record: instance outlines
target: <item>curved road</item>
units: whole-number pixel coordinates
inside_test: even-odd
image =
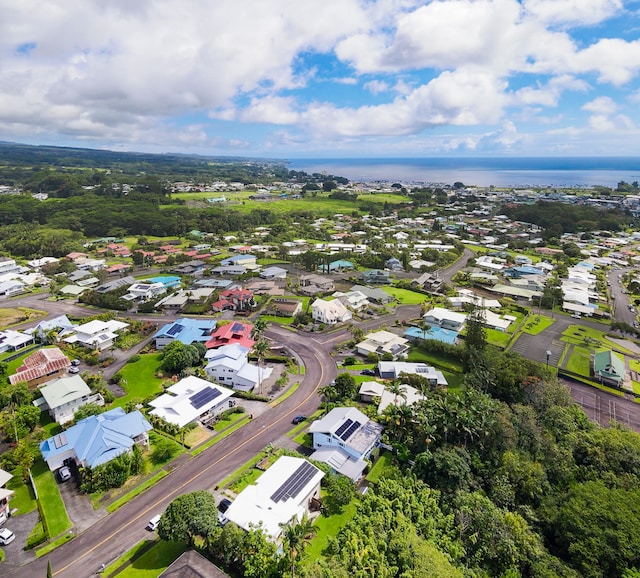
[[[265,332],[267,336],[295,351],[305,364],[305,374],[297,391],[280,404],[250,422],[212,447],[186,462],[141,495],[50,554],[22,567],[13,569],[6,575],[18,578],[29,578],[46,575],[48,559],[51,563],[54,576],[79,578],[95,575],[101,564],[111,562],[134,545],[148,536],[145,526],[149,518],[165,509],[169,502],[180,494],[213,487],[273,441],[287,433],[291,428],[291,417],[297,413],[311,414],[320,404],[316,391],[319,385],[330,382],[337,373],[335,363],[329,354],[311,340],[301,340],[295,332],[279,327],[272,327]],[[5,560],[3,570],[7,569]]]

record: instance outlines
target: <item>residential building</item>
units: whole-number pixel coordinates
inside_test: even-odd
[[[42,383],[50,381],[65,374],[70,365],[70,360],[60,349],[56,347],[41,349],[30,355],[25,358],[22,365],[16,369],[16,373],[10,376],[9,380],[11,384],[23,382],[27,384],[29,388],[33,388]]]
[[[159,282],[139,282],[131,285],[128,289],[128,293],[122,297],[123,299],[131,301],[146,301],[154,299],[166,293],[166,288],[164,284]]]
[[[386,408],[391,405],[399,406],[404,405],[413,405],[419,401],[427,399],[420,391],[413,387],[406,384],[402,384],[398,387],[402,392],[398,394],[393,393],[385,388],[382,393],[377,412],[379,414],[383,413]]]
[[[439,292],[442,288],[444,284],[444,280],[436,273],[424,273],[410,283],[412,286],[417,287],[429,292]]]
[[[237,266],[244,267],[248,269],[252,269],[256,267],[257,262],[257,258],[255,255],[247,254],[239,254],[222,260],[219,265],[223,267],[232,266]]]
[[[219,295],[219,299],[211,305],[212,311],[221,311],[225,310],[238,311],[247,311],[254,307],[255,303],[253,293],[248,290],[237,287],[222,291]]]
[[[281,279],[286,279],[288,272],[286,269],[279,267],[275,266],[271,266],[266,268],[260,272],[260,277],[264,279],[274,280]]]
[[[424,322],[430,325],[435,325],[443,328],[460,332],[466,320],[467,315],[439,307],[435,307],[427,312],[423,317]]]
[[[390,270],[393,271],[404,271],[404,268],[402,263],[399,259],[395,258],[389,258],[385,263],[385,268]]]
[[[370,285],[385,285],[390,283],[390,275],[388,271],[375,269],[373,270],[367,270],[362,273],[362,277],[365,284]]]
[[[296,299],[276,298],[270,301],[270,306],[276,316],[289,317],[294,317],[302,311],[302,302]]]
[[[127,413],[121,408],[115,408],[98,415],[87,417],[63,432],[45,440],[40,443],[40,451],[50,470],[55,471],[70,460],[74,462],[81,467],[89,467],[94,468],[110,461],[121,454],[132,451],[134,444],[147,447],[149,443],[148,432],[153,428],[139,410]]]
[[[206,343],[207,350],[231,344],[237,343],[251,350],[255,342],[251,337],[254,325],[250,324],[233,321],[231,323],[219,325],[212,334],[210,339]]]
[[[215,328],[217,323],[215,320],[203,319],[180,318],[175,321],[164,325],[154,336],[156,349],[161,350],[176,339],[187,346],[197,342],[205,343],[211,338],[211,334]]]
[[[51,381],[39,389],[41,396],[32,403],[42,411],[48,411],[49,415],[59,424],[64,424],[74,419],[75,412],[86,404],[93,403],[100,406],[104,406],[104,400],[100,393],[92,394],[89,387],[80,375],[72,375]]]
[[[394,360],[400,356],[406,354],[409,348],[407,344],[408,340],[388,331],[382,330],[368,334],[362,342],[358,343],[356,347],[359,354],[365,356],[371,354],[375,354],[381,357],[391,355]]]
[[[360,291],[349,291],[345,293],[337,292],[333,296],[340,300],[350,310],[358,312],[370,306],[370,303],[366,295]]]
[[[350,320],[352,316],[351,312],[347,309],[343,303],[337,299],[330,301],[326,301],[322,299],[316,299],[311,306],[312,314],[312,318],[317,322],[332,325]]]
[[[98,320],[94,320],[76,327],[76,333],[63,340],[68,343],[77,343],[91,349],[105,350],[114,345],[118,336],[117,332],[129,326],[129,324],[113,319],[107,322]]]
[[[249,363],[248,359],[249,349],[241,345],[236,343],[208,350],[206,354],[207,364],[205,370],[208,376],[213,378],[220,383],[241,391],[250,391],[263,384],[265,380],[269,378],[272,372],[272,367],[264,367]]]
[[[604,385],[611,385],[617,387],[621,386],[625,376],[625,363],[616,353],[611,350],[591,354],[591,371],[593,376]]]
[[[0,331],[0,354],[9,351],[17,351],[23,349],[28,346],[33,344],[34,340],[33,336],[17,331],[7,329]]]
[[[376,381],[368,381],[362,383],[359,389],[358,393],[362,401],[366,403],[370,403],[374,401],[374,398],[381,398],[385,388],[384,384]]]
[[[353,291],[358,291],[364,294],[370,302],[376,304],[380,305],[384,305],[390,303],[394,301],[394,297],[382,289],[376,288],[360,285],[353,285],[350,290]]]
[[[162,572],[158,578],[230,578],[230,576],[206,558],[194,550],[188,550],[183,553]]]
[[[310,458],[327,463],[337,472],[356,480],[361,476],[368,463],[367,461],[372,451],[380,442],[383,426],[371,420],[363,413],[355,407],[336,407],[322,418],[313,422],[310,426],[309,431],[313,438],[313,446],[315,451]]]
[[[193,276],[200,275],[204,272],[205,262],[201,260],[193,260],[188,262],[178,265],[173,268],[173,272],[180,275],[188,275]]]
[[[308,295],[326,294],[334,291],[335,287],[333,282],[330,278],[314,274],[310,274],[308,275],[301,275],[299,278],[299,292]]]
[[[224,387],[194,376],[189,376],[182,379],[167,389],[165,393],[148,403],[153,409],[149,413],[158,417],[181,428],[205,416],[215,416],[228,407],[228,399],[233,395],[233,391]]]
[[[10,511],[9,500],[14,495],[14,491],[7,489],[6,485],[13,476],[12,474],[0,468],[0,526],[10,517]]]
[[[254,278],[246,283],[245,289],[251,292],[255,295],[283,296],[285,293],[284,287],[283,287],[275,281],[270,279],[266,279]]]
[[[391,361],[379,361],[378,366],[379,375],[383,379],[398,379],[402,374],[417,375],[429,381],[430,386],[447,386],[448,383],[442,372],[434,368],[423,363]]]
[[[130,286],[136,283],[134,277],[130,276],[126,276],[121,278],[115,279],[98,286],[95,289],[96,292],[101,294],[108,293],[117,289]],[[69,279],[75,282],[75,280]]]
[[[241,491],[224,514],[228,519],[247,531],[254,527],[260,526],[267,537],[278,542],[283,526],[295,519],[300,520],[308,513],[312,503],[317,503],[320,497],[320,484],[324,475],[322,471],[305,459],[291,456],[282,456],[251,484]]]

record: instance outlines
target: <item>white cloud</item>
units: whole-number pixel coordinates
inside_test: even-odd
[[[610,115],[617,111],[617,104],[609,97],[603,96],[595,99],[585,104],[582,108],[590,112],[606,115]]]
[[[564,23],[584,25],[590,25],[598,23],[612,16],[623,8],[622,0],[526,0],[523,4],[527,13],[546,23]]]
[[[378,94],[389,91],[389,86],[387,82],[379,80],[372,80],[364,84],[364,88],[373,94]]]

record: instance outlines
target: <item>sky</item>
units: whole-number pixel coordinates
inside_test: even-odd
[[[148,152],[165,152],[282,158],[489,156],[640,156],[640,0],[46,0],[0,0],[0,141]]]

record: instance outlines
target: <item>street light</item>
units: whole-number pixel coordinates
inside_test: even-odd
[[[546,353],[546,364],[547,368],[549,364],[549,360],[552,352],[549,350],[547,350]]]

